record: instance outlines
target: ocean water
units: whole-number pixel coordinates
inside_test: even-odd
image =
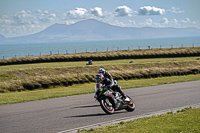
[[[87,52],[93,52],[108,51],[125,50],[140,49],[157,48],[186,47],[200,47],[200,37],[180,37],[178,38],[166,38],[146,39],[122,40],[101,41],[97,41],[77,42],[55,43],[47,43],[27,44],[0,44],[0,59],[6,59],[16,57],[37,56],[43,55],[58,54],[78,53]]]

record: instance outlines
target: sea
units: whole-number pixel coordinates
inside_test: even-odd
[[[61,54],[79,53],[90,52],[112,51],[123,50],[143,49],[158,48],[168,48],[189,47],[200,47],[200,36],[196,37],[186,37],[168,38],[164,38],[142,39],[122,40],[118,40],[96,41],[91,41],[77,42],[55,43],[46,43],[24,44],[0,44],[0,59],[6,59],[19,57],[38,56],[44,55]]]

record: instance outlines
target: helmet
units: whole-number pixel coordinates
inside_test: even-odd
[[[104,68],[100,68],[98,71],[98,73],[106,74],[105,73],[105,69]]]
[[[98,73],[95,77],[95,78],[98,84],[99,83],[103,80],[103,75],[100,73]]]

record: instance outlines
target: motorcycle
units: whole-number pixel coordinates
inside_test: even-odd
[[[122,96],[119,92],[116,92],[112,90],[108,87],[106,86],[102,86],[98,88],[95,85],[95,91],[96,89],[95,96],[96,100],[98,100],[98,102],[99,102],[102,109],[106,114],[113,114],[115,110],[116,111],[124,109],[129,112],[131,112],[135,110],[135,106],[134,102],[130,97],[126,95],[130,100],[125,102]]]

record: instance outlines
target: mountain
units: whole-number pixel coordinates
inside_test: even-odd
[[[5,39],[7,39],[2,35],[0,33],[0,40]]]
[[[7,44],[8,43],[31,43],[52,42],[58,42],[79,41],[83,41],[102,40],[107,40],[134,39],[149,38],[170,37],[174,37],[195,36],[200,36],[200,30],[195,28],[185,28],[181,29],[177,28],[155,28],[149,27],[139,28],[123,27],[119,27],[104,23],[93,19],[91,19],[87,20],[81,21],[71,25],[59,24],[55,24],[42,31],[38,33],[26,36],[21,37],[17,37],[6,39]]]
[[[0,33],[0,41],[7,39],[2,35]]]

